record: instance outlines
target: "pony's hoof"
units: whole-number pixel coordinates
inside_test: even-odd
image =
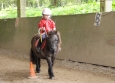
[[[41,73],[41,71],[36,71],[36,73]]]
[[[54,80],[55,77],[49,77],[49,79]]]

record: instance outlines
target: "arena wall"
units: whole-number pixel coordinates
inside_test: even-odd
[[[108,13],[102,13],[100,24],[100,26],[94,26],[95,17],[95,13],[87,14],[82,14],[62,16],[55,16],[51,18],[56,22],[57,30],[59,30],[60,31],[62,39],[62,51],[58,54],[57,58],[60,59],[62,59],[76,61],[89,63],[101,65],[115,67],[115,12],[110,12]],[[2,48],[12,50],[23,53],[28,54],[28,58],[29,56],[30,46],[31,38],[36,34],[38,29],[37,27],[39,20],[40,22],[41,17],[31,17],[27,18],[5,19],[0,19],[0,48]]]

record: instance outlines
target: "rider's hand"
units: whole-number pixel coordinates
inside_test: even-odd
[[[43,31],[45,31],[45,28],[43,27],[40,29]]]
[[[45,30],[42,26],[39,30],[41,32]]]

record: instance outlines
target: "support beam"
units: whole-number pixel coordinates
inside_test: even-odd
[[[26,12],[25,14],[26,10],[26,0],[17,0],[17,17],[26,17]]]
[[[100,0],[100,12],[104,12],[105,10],[105,0]]]
[[[112,11],[112,0],[100,0],[100,12],[108,12]]]
[[[106,0],[105,5],[105,12],[109,12],[112,11],[112,0]]]

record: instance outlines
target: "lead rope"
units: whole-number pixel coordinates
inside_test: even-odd
[[[40,29],[38,29],[38,34],[40,35],[40,39],[42,43],[42,35],[45,33],[41,34],[40,31]],[[46,30],[47,29],[44,29],[45,31],[46,36],[48,37]],[[45,56],[42,50],[41,53],[45,58]]]

